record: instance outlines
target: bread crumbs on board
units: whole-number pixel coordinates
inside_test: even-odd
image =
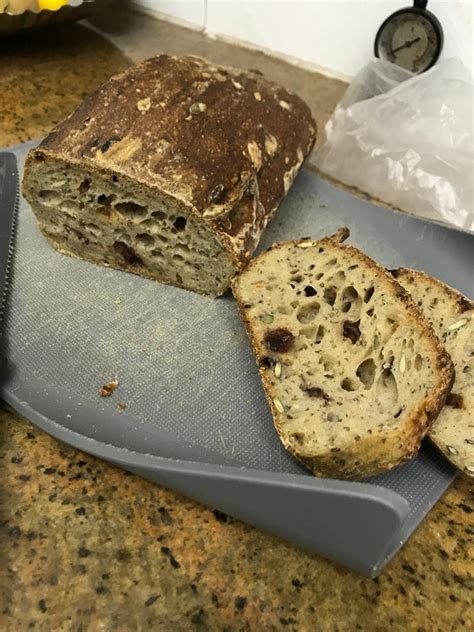
[[[117,379],[115,379],[108,382],[102,386],[99,390],[99,395],[102,397],[110,397],[115,390],[116,390],[119,385],[119,383]]]

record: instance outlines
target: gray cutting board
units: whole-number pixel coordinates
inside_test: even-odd
[[[396,552],[455,477],[454,469],[427,444],[417,459],[367,483],[315,480],[283,449],[274,429],[248,342],[231,294],[215,300],[63,256],[51,249],[39,232],[30,207],[21,199],[8,308],[4,325],[3,354],[8,362],[1,387],[4,398],[44,430],[70,444],[115,463],[365,573],[377,573]],[[473,242],[472,235],[364,202],[303,170],[263,238],[261,249],[278,240],[306,236],[321,237],[346,224],[351,230],[351,242],[388,267],[408,266],[425,270],[472,296]],[[107,401],[98,396],[99,387],[116,376],[121,386]],[[21,170],[28,144],[13,149]],[[127,410],[119,412],[115,405],[125,401]]]

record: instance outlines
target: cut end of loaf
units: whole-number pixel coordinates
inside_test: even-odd
[[[278,244],[258,257],[234,280],[233,288],[256,355],[267,398],[273,413],[275,426],[285,447],[317,475],[340,478],[363,479],[390,469],[416,454],[423,437],[442,406],[451,385],[453,374],[451,361],[406,293],[397,282],[378,265],[353,247],[340,245],[333,238],[319,241],[289,242]]]
[[[212,296],[218,296],[227,289],[236,270],[236,264],[222,243],[202,219],[192,214],[176,200],[145,190],[121,175],[85,169],[81,166],[50,159],[47,165],[39,163],[33,152],[28,161],[29,174],[24,186],[24,194],[34,210],[41,230],[51,245],[61,252],[99,264],[142,275],[155,280]]]

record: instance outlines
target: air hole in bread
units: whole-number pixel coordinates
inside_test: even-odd
[[[153,258],[161,263],[164,263],[165,261],[163,254],[163,253],[159,248],[155,248],[155,249],[150,252],[152,253],[150,253]]]
[[[48,190],[42,190],[38,193],[42,203],[47,206],[55,206],[59,204],[62,200],[62,196],[59,192]]]
[[[351,285],[350,285],[342,290],[342,300],[345,301],[351,301],[349,302],[355,301],[358,297],[359,299],[359,294],[355,288]]]
[[[300,274],[298,274],[290,277],[290,281],[291,281],[295,283],[300,283],[304,280],[304,276]]]
[[[358,387],[358,386],[357,382],[353,379],[349,377],[347,377],[342,380],[341,384],[341,388],[346,391],[355,391]]]
[[[366,358],[358,367],[356,371],[357,376],[367,390],[371,388],[374,382],[376,367],[374,360],[371,358]]]
[[[368,303],[371,299],[374,293],[374,287],[372,286],[365,291],[364,296],[364,303]]]
[[[342,302],[341,311],[345,313],[350,312],[351,308],[361,302],[359,295],[356,289],[352,286],[348,286],[343,289],[341,297]]]
[[[133,266],[142,264],[142,260],[135,252],[132,248],[122,241],[115,241],[113,245],[114,250],[119,254],[120,254],[124,261],[126,263]]]
[[[277,307],[277,311],[282,314],[287,315],[291,314],[293,312],[294,308],[290,305],[289,305],[282,304]]]
[[[334,287],[329,287],[324,290],[324,294],[323,296],[325,301],[331,306],[333,306],[335,302],[337,294],[336,288]]]
[[[320,344],[324,337],[325,333],[325,329],[323,325],[319,325],[316,333],[315,342],[316,344]]]
[[[297,317],[298,321],[304,324],[312,322],[316,317],[320,309],[320,304],[316,301],[314,301],[309,304],[304,306],[297,311]]]
[[[186,244],[177,243],[174,249],[176,253],[177,252],[181,254],[186,255],[190,252],[190,249],[188,245]]]
[[[317,293],[317,292],[312,286],[308,285],[304,287],[304,293],[306,297],[311,297],[316,295]]]
[[[186,218],[182,216],[178,216],[174,221],[173,225],[175,229],[179,232],[181,232],[185,230],[187,222]]]
[[[389,317],[387,317],[386,320],[387,324],[391,325],[392,331],[397,329],[398,327],[398,323],[393,318]]]
[[[298,432],[291,434],[290,438],[301,445],[303,445],[305,441],[305,435],[302,433]],[[290,416],[287,417],[291,418]]]
[[[127,201],[125,202],[119,202],[115,204],[115,208],[120,214],[131,217],[145,217],[147,214],[147,207],[143,206],[132,201]]]
[[[334,369],[335,363],[333,359],[331,357],[327,356],[321,356],[319,360],[320,363],[322,363],[324,371],[327,372],[331,371]]]
[[[137,235],[136,235],[135,239],[139,244],[145,248],[151,247],[154,246],[155,241],[153,237],[150,235],[146,233],[142,233]]]
[[[397,402],[398,398],[398,389],[395,377],[390,369],[386,369],[382,371],[377,383],[376,387],[377,399],[385,405],[391,405]]]
[[[151,213],[151,218],[152,218],[157,221],[162,221],[167,218],[167,216],[164,212],[160,211],[155,211]]]
[[[82,194],[88,191],[90,187],[90,180],[86,178],[80,184],[78,188],[79,193]]]
[[[311,340],[313,339],[316,333],[316,327],[314,326],[305,326],[307,327],[302,327],[300,331],[301,335],[302,335]]]
[[[422,369],[423,363],[423,359],[421,355],[420,354],[416,354],[414,364],[415,369],[418,371]]]
[[[345,272],[341,270],[337,271],[332,278],[332,283],[337,287],[341,287],[345,281],[346,277]]]
[[[97,202],[102,205],[106,206],[110,205],[115,197],[116,196],[112,195],[100,194],[97,198]]]
[[[314,278],[316,279],[314,280],[320,280],[324,275],[324,273],[320,272],[322,273],[317,273]]]

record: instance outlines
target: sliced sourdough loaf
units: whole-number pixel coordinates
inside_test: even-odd
[[[266,396],[272,411],[276,430],[286,448],[312,470],[315,475],[340,478],[362,479],[390,469],[416,454],[424,435],[444,404],[453,380],[453,367],[449,356],[408,294],[388,272],[354,247],[342,245],[337,239],[327,238],[319,241],[308,240],[279,243],[253,260],[233,282],[233,289],[255,353]]]
[[[61,252],[213,296],[221,294],[229,287],[231,278],[249,258],[315,141],[316,127],[309,109],[300,98],[255,72],[217,66],[200,58],[161,55],[144,62],[111,79],[89,97],[28,156],[22,189],[47,240]]]
[[[443,454],[462,472],[469,477],[474,477],[474,302],[440,281],[422,272],[406,269],[399,269],[391,272],[399,282],[408,290],[431,324],[435,332],[445,346],[452,358],[455,369],[455,379],[451,393],[446,400],[446,404],[431,427],[428,436]]]

